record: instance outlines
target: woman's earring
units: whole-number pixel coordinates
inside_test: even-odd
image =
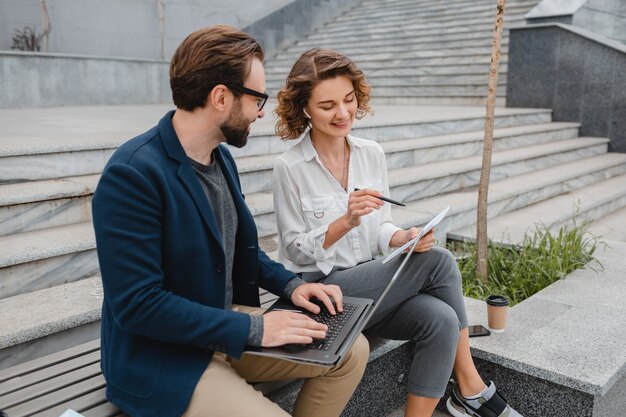
[[[303,109],[303,112],[306,118],[308,119],[312,118],[310,116],[306,110],[307,109]]]

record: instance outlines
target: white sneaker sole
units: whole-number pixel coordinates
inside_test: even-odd
[[[471,415],[466,413],[464,409],[464,411],[460,411],[453,405],[452,400],[451,398],[448,398],[446,403],[446,407],[449,413],[454,417],[471,417]]]

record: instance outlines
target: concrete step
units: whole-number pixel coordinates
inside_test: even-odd
[[[25,293],[49,287],[95,275],[99,269],[97,257],[95,250],[95,239],[91,221],[76,224],[54,227],[0,237],[0,299],[6,298]]]
[[[626,175],[621,175],[574,190],[569,193],[560,195],[520,209],[490,218],[488,226],[488,234],[490,239],[501,242],[515,244],[522,242],[525,233],[533,229],[535,224],[543,224],[555,230],[575,218],[577,222],[597,220],[608,214],[626,206]],[[450,236],[461,239],[475,238],[475,227],[466,227],[452,229]]]
[[[390,170],[388,175],[391,198],[403,202],[414,201],[428,197],[475,187],[479,182],[482,163],[482,155],[468,157],[393,170]],[[577,138],[567,140],[501,151],[493,152],[490,177],[492,181],[539,170],[564,163],[606,153],[609,140],[605,138]]]
[[[0,334],[0,370],[15,365],[30,359],[41,356],[98,338],[103,294],[100,276],[93,276],[76,282],[67,283],[3,299],[0,299],[0,326],[3,330]]]
[[[87,221],[91,221],[91,197],[98,182],[99,174],[85,176],[28,182],[16,184],[0,184],[0,236]]]

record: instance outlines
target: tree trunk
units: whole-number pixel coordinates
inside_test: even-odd
[[[42,22],[43,52],[48,52],[48,48],[49,34],[51,30],[51,24],[49,14],[46,3],[46,0],[39,0]]]
[[[492,43],[492,51],[487,102],[482,163],[477,206],[477,231],[476,235],[477,253],[477,276],[485,282],[488,280],[488,246],[487,223],[488,192],[491,162],[494,122],[494,116],[501,42],[504,14],[506,0],[497,0],[497,13]]]

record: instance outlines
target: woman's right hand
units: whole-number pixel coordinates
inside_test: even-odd
[[[385,203],[377,197],[383,196],[380,192],[369,189],[359,189],[361,190],[350,192],[348,200],[348,208],[346,213],[344,216],[348,223],[352,227],[358,227],[361,222],[361,217],[370,213],[375,209],[379,209]]]

